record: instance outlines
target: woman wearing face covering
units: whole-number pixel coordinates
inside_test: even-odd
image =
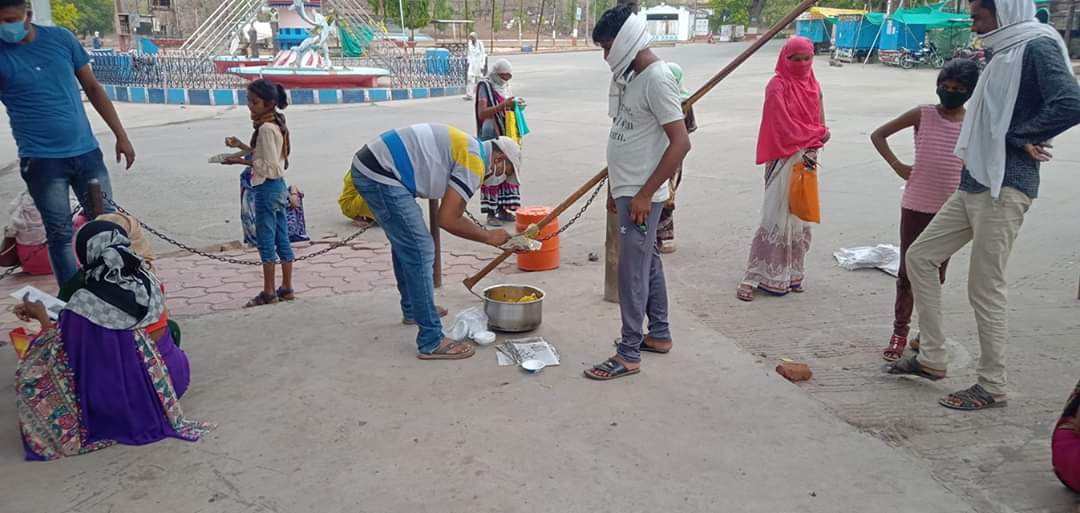
[[[789,204],[789,186],[793,169],[798,163],[812,171],[817,169],[818,150],[830,139],[826,126],[821,91],[812,69],[814,50],[813,43],[806,38],[796,36],[787,41],[778,59],[774,76],[767,86],[757,148],[757,164],[765,164],[765,190],[761,225],[753,238],[747,272],[737,291],[738,299],[752,302],[756,288],[777,295],[803,291],[804,261],[811,242],[810,224],[791,214]]]
[[[478,138],[482,141],[493,140],[501,136],[508,136],[520,145],[523,136],[518,129],[518,118],[521,114],[520,108],[524,108],[524,101],[513,96],[510,84],[513,75],[510,63],[503,58],[493,62],[489,76],[477,86],[475,108]],[[520,183],[516,174],[504,174],[497,170],[487,178],[481,188],[481,213],[486,214],[488,225],[499,226],[504,222],[511,222],[515,220],[514,213],[520,206]]]
[[[171,437],[194,441],[213,426],[184,419],[178,400],[189,384],[188,360],[167,333],[155,344],[144,331],[161,317],[164,306],[159,282],[131,249],[126,232],[117,224],[96,220],[82,227],[76,237],[76,254],[83,269],[81,280],[64,299],[68,302],[53,325],[43,304],[25,302],[14,310],[22,321],[37,320],[42,326],[41,334],[33,340],[16,372],[16,399],[26,459],[45,460],[81,454],[115,444],[142,445]]]

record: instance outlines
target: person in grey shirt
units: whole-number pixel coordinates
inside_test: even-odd
[[[966,163],[959,188],[908,251],[906,262],[919,318],[920,335],[911,345],[919,354],[898,362],[889,369],[889,373],[914,375],[934,380],[944,379],[948,365],[941,311],[941,285],[937,274],[941,264],[971,241],[972,245],[969,278],[969,297],[977,322],[981,356],[977,368],[978,382],[972,387],[941,398],[940,405],[964,411],[1006,406],[1007,284],[1004,269],[1029,207],[1038,194],[1040,164],[1052,158],[1049,141],[1080,122],[1080,90],[1060,36],[1052,28],[1035,20],[1036,9],[1032,0],[976,0],[971,2],[972,30],[981,35],[991,57],[972,98],[955,152]]]

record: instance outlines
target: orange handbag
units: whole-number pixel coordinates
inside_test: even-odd
[[[817,172],[816,167],[808,166],[804,160],[793,165],[789,189],[789,209],[792,214],[806,222],[820,223],[820,205]]]

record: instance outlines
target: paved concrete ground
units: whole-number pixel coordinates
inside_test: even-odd
[[[850,273],[835,268],[830,253],[840,247],[896,241],[900,183],[874,154],[866,139],[876,125],[913,105],[933,100],[933,74],[854,65],[838,68],[819,65],[833,135],[822,176],[825,223],[816,230],[805,295],[740,304],[734,298],[760,203],[761,169],[751,165],[762,90],[775,60],[775,47],[751,61],[703,101],[677,217],[680,251],[666,259],[681,351],[648,361],[644,374],[624,383],[592,384],[579,379],[580,368],[605,356],[617,325],[615,308],[597,302],[602,270],[586,256],[603,248],[603,213],[595,208],[563,238],[563,270],[523,278],[552,292],[543,333],[559,345],[565,364],[530,379],[494,366],[489,350],[463,365],[423,365],[410,357],[411,332],[396,327],[395,299],[388,288],[255,312],[217,314],[185,320],[185,340],[197,379],[185,406],[190,416],[222,423],[222,429],[198,445],[169,442],[146,448],[117,448],[51,465],[20,464],[14,422],[0,436],[0,466],[6,475],[27,476],[0,486],[13,511],[128,511],[157,503],[165,511],[424,511],[442,506],[451,511],[646,511],[715,511],[719,502],[734,511],[1068,511],[1076,503],[1049,472],[1049,427],[1076,378],[1078,242],[1071,222],[1080,212],[1075,196],[1080,135],[1068,133],[1057,141],[1057,160],[1045,168],[1043,194],[1032,210],[1011,261],[1012,403],[1004,410],[974,414],[950,413],[935,405],[939,395],[970,384],[977,348],[966,292],[966,252],[952,264],[944,302],[956,365],[949,380],[934,385],[883,376],[878,352],[888,339],[893,281],[876,271]],[[182,109],[151,112],[127,104],[121,113],[148,123],[131,131],[141,157],[137,172],[115,177],[118,200],[152,224],[202,246],[238,238],[236,170],[204,164],[226,135],[246,136],[248,122],[243,111]],[[527,203],[554,204],[603,165],[607,69],[597,53],[514,57],[517,90],[530,104],[524,192]],[[446,99],[358,107],[289,109],[296,150],[290,179],[305,189],[311,232],[349,232],[334,203],[351,152],[383,129],[420,120],[471,126],[470,107],[460,100]],[[683,65],[691,89],[728,61],[740,46],[693,46],[661,50],[662,55]],[[815,369],[815,380],[797,387],[779,381],[769,369],[783,356],[805,360]],[[22,186],[11,166],[0,173],[0,201],[5,202]],[[447,305],[462,308],[474,302],[452,281],[444,292]],[[523,439],[543,446],[538,455],[522,455]],[[477,247],[449,238],[447,249],[466,252]],[[60,489],[46,500],[24,492]],[[13,417],[13,409],[0,401],[0,416]],[[10,352],[0,352],[0,359],[14,365]]]

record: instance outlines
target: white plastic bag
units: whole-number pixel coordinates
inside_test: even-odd
[[[840,267],[849,271],[866,268],[876,268],[894,276],[898,275],[899,261],[899,247],[889,244],[880,244],[873,247],[842,248],[833,254]]]
[[[478,307],[472,307],[458,313],[455,317],[454,321],[447,335],[448,338],[459,342],[473,337],[482,332],[487,331],[489,319],[484,311]]]

